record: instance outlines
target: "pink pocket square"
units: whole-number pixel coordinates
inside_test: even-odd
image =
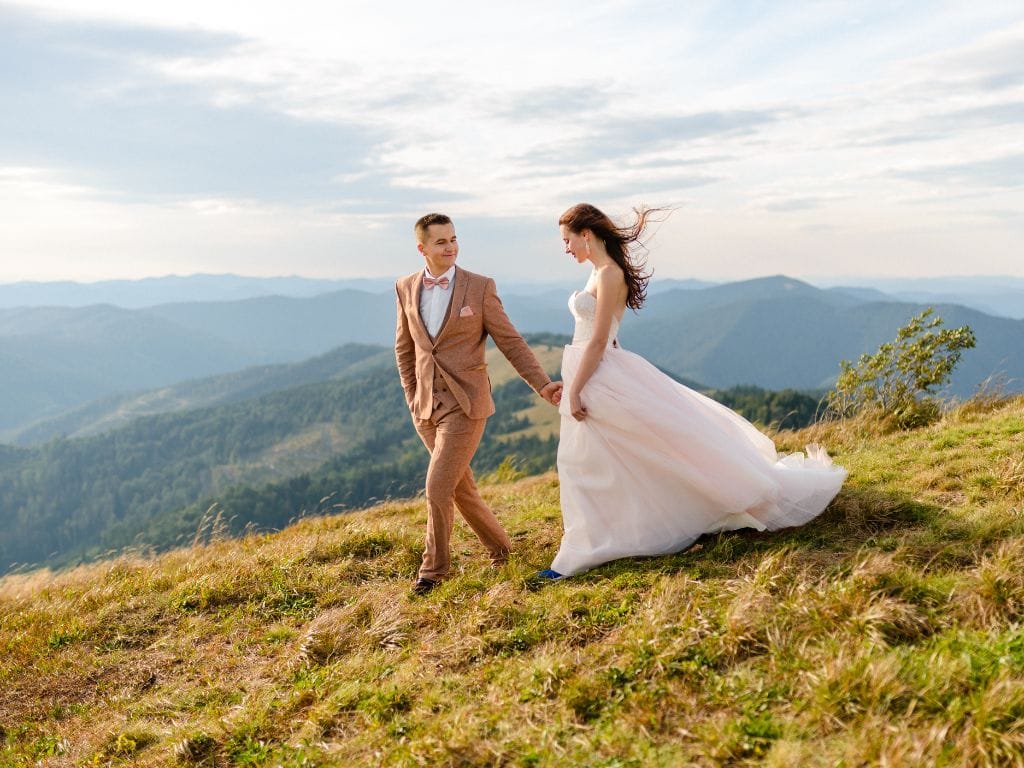
[[[464,306],[460,311],[459,316],[464,317],[473,316],[474,312],[470,306]]]

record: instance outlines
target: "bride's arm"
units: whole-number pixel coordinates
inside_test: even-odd
[[[609,339],[614,312],[625,287],[624,277],[618,269],[606,268],[599,271],[596,289],[597,298],[593,334],[586,346],[578,369],[569,392],[571,412],[580,421],[586,413],[581,401],[581,392],[600,363]]]

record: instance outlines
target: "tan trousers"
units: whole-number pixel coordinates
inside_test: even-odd
[[[435,382],[435,404],[430,420],[415,419],[416,429],[431,455],[426,478],[426,495],[428,510],[425,547],[419,577],[440,581],[446,577],[450,568],[450,540],[455,506],[487,549],[494,563],[505,562],[511,549],[511,541],[493,513],[480,496],[470,467],[470,463],[482,437],[486,419],[469,419],[442,382]]]

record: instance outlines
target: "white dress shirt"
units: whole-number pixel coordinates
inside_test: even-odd
[[[438,285],[428,288],[424,286],[421,291],[420,300],[420,313],[428,332],[433,339],[437,336],[442,326],[451,298],[455,278],[456,266],[454,265],[442,275],[437,278],[447,277],[449,281],[447,288]],[[425,267],[423,276],[434,278]]]

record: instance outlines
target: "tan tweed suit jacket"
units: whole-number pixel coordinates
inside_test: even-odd
[[[419,310],[423,270],[418,271],[396,282],[397,303],[396,360],[407,402],[414,417],[429,420],[434,406],[434,382],[439,375],[469,419],[487,418],[495,412],[485,360],[485,343],[488,335],[527,383],[538,392],[551,381],[505,313],[493,279],[456,267],[448,313],[436,338],[430,338]]]

